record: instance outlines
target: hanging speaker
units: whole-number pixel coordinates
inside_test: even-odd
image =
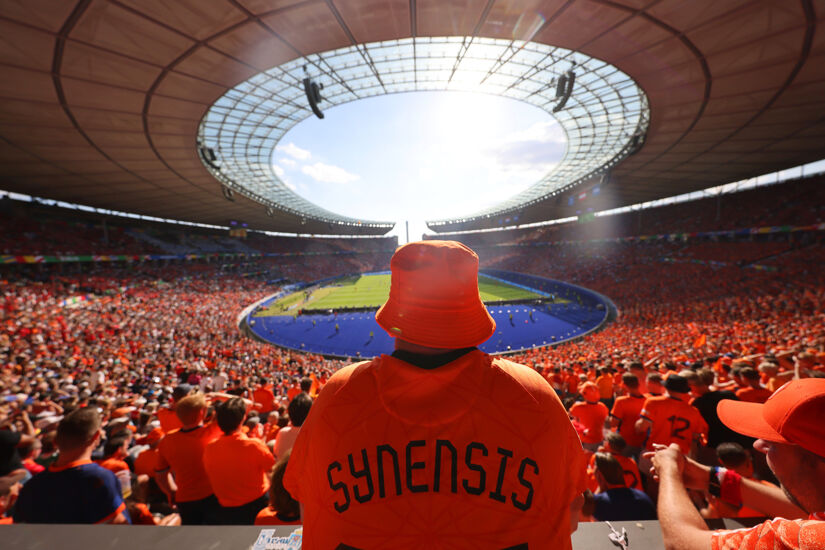
[[[266,216],[270,217],[274,217],[274,209],[271,207],[266,207],[265,212]]]
[[[304,91],[310,106],[314,114],[320,119],[324,119],[324,114],[317,105],[323,100],[320,92],[323,88],[323,84],[319,85],[310,78],[307,75],[303,80]],[[304,65],[304,72],[307,73],[307,69]]]
[[[557,93],[556,97],[559,97],[559,91],[562,91],[562,96],[558,104],[553,109],[554,113],[561,111],[571,96],[573,87],[575,80],[575,73],[572,69],[560,77],[557,87]]]
[[[232,189],[225,186],[221,186],[222,192],[223,195],[226,200],[234,202],[235,200],[234,196],[234,192]]]

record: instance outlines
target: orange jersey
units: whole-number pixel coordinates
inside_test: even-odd
[[[252,398],[254,402],[261,405],[259,412],[264,413],[268,413],[274,410],[275,406],[275,397],[271,389],[271,386],[264,386],[253,391]]]
[[[167,408],[162,408],[157,411],[156,415],[160,423],[162,429],[164,433],[168,433],[174,430],[182,427],[182,423],[173,409]]]
[[[781,519],[770,520],[749,529],[741,529],[730,531],[718,531],[713,533],[711,541],[711,550],[820,550],[825,547],[825,521],[805,520],[789,520]]]
[[[158,444],[157,472],[162,472],[169,468],[173,471],[178,489],[176,495],[176,500],[180,502],[188,502],[202,499],[214,494],[203,464],[203,453],[206,446],[219,437],[221,433],[216,423],[211,424],[186,431],[176,430],[166,435]]]
[[[707,436],[708,430],[708,425],[697,409],[678,399],[666,395],[647,398],[641,412],[641,417],[651,421],[650,435],[646,444],[646,449],[652,450],[654,444],[661,444],[666,446],[672,443],[677,443],[685,454],[689,453],[693,439],[697,436]]]
[[[423,369],[387,355],[339,370],[328,382],[312,408],[294,446],[283,485],[304,507],[304,548],[310,550],[337,546],[411,548],[431,547],[438,541],[499,548],[521,545],[570,550],[569,503],[585,488],[586,460],[581,444],[557,395],[543,377],[531,369],[475,350],[435,369]]]
[[[635,431],[635,423],[639,418],[646,399],[643,395],[636,396],[628,395],[617,398],[614,404],[610,414],[619,421],[618,430],[619,434],[624,438],[628,446],[635,447],[639,447],[643,445],[647,434],[640,434]]]
[[[613,396],[614,383],[613,378],[609,375],[605,374],[605,375],[600,376],[596,379],[596,383],[599,389],[600,395],[600,399],[611,399]]]
[[[225,435],[207,445],[204,451],[203,460],[205,469],[215,495],[222,506],[231,507],[244,505],[262,496],[269,487],[268,475],[275,463],[274,457],[265,444],[257,439],[248,437],[239,431],[229,435]]]
[[[570,415],[585,426],[585,431],[582,437],[582,442],[587,443],[600,443],[603,439],[603,428],[609,412],[606,406],[600,402],[593,403],[583,402],[576,402],[570,409]]]
[[[157,468],[158,453],[157,449],[146,449],[139,454],[135,459],[134,464],[135,475],[146,475],[153,477]]]
[[[737,398],[742,401],[758,403],[763,403],[773,394],[770,390],[762,388],[745,387],[736,391]]]

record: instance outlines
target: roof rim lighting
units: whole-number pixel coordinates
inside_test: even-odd
[[[296,194],[276,175],[272,167],[273,153],[279,142],[292,126],[312,115],[303,92],[304,66],[316,81],[324,85],[322,109],[373,96],[416,91],[455,91],[489,93],[523,101],[545,110],[559,122],[567,137],[566,156],[547,175],[524,191],[487,210],[460,219],[427,222],[430,227],[490,217],[514,211],[551,197],[612,168],[643,142],[649,123],[649,109],[646,95],[630,77],[611,64],[570,50],[531,42],[472,37],[424,37],[363,44],[301,57],[256,75],[229,90],[211,106],[199,124],[198,144],[204,166],[225,186],[271,208],[328,223],[392,228],[393,223],[353,219],[324,209]],[[556,93],[556,79],[572,69],[576,74],[572,93],[563,110],[552,112],[560,101]]]

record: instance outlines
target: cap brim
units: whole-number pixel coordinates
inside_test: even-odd
[[[751,437],[779,443],[791,443],[781,435],[764,419],[763,412],[764,405],[759,403],[742,402],[729,399],[719,401],[717,412],[720,420],[728,427],[738,433]]]

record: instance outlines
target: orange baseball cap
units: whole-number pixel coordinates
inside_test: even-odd
[[[825,415],[825,379],[810,378],[790,381],[774,392],[764,404],[728,400],[724,400],[719,403],[717,411],[722,422],[735,431],[745,435],[773,442],[796,445],[825,458],[825,423],[822,419]]]
[[[414,344],[435,348],[454,349],[477,346],[491,337],[495,330],[496,324],[481,301],[478,288],[478,256],[469,248],[460,242],[431,240],[410,243],[398,248],[391,260],[391,284],[389,298],[376,314],[377,323],[392,336]]]

